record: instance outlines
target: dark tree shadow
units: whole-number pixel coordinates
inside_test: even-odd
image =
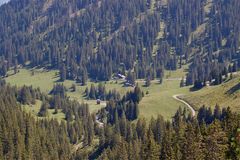
[[[192,92],[198,91],[202,89],[204,87],[200,88],[193,87],[189,88],[189,91]]]
[[[240,83],[237,84],[231,88],[226,92],[224,93],[227,94],[232,94],[239,90],[240,90]]]

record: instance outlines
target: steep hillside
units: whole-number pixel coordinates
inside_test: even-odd
[[[196,81],[203,81],[214,77],[215,69],[220,75],[224,67],[228,67],[231,62],[239,59],[238,51],[239,45],[239,22],[238,9],[240,4],[237,0],[231,1],[222,1],[218,2],[206,0],[198,0],[194,1],[186,0],[146,0],[134,0],[130,1],[124,0],[120,1],[116,0],[86,0],[82,1],[66,0],[45,0],[39,1],[21,0],[13,0],[6,5],[1,6],[0,13],[0,61],[1,75],[6,76],[7,71],[12,67],[18,68],[20,63],[21,65],[30,64],[31,67],[37,66],[44,66],[53,69],[59,69],[63,74],[62,80],[69,79],[76,80],[82,83],[82,79],[87,79],[88,76],[93,79],[102,80],[109,80],[113,73],[117,73],[126,74],[126,71],[131,70],[136,78],[161,78],[163,74],[159,73],[164,69],[176,70],[186,63],[191,63],[187,84],[192,84]],[[208,62],[215,62],[212,67]]]
[[[220,85],[204,87],[204,88],[198,91],[191,92],[188,94],[182,97],[182,98],[188,102],[194,107],[197,109],[205,105],[205,106],[214,108],[217,104],[220,106],[226,107],[230,107],[235,111],[240,111],[240,74],[238,73],[234,75],[233,79],[230,79]]]

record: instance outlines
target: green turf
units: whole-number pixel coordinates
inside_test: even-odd
[[[38,117],[38,113],[40,109],[42,102],[38,100],[37,99],[36,104],[32,105],[24,105],[23,104],[22,109],[25,111],[32,114],[35,117],[39,119],[43,119],[40,117]],[[43,118],[56,119],[59,121],[64,120],[65,118],[65,114],[59,109],[57,114],[54,114],[55,110],[53,109],[48,109],[48,113],[47,117],[45,117]]]
[[[176,111],[180,106],[185,107],[185,105],[178,101],[174,99],[173,98],[172,96],[176,94],[185,94],[189,92],[189,88],[187,87],[181,88],[179,87],[180,81],[178,80],[165,80],[161,86],[157,81],[153,82],[149,88],[143,87],[144,92],[149,91],[149,95],[146,95],[140,103],[140,116],[144,116],[145,118],[149,120],[152,116],[155,117],[159,114],[163,115],[166,119],[170,119],[174,115]]]
[[[6,78],[6,81],[12,85],[16,85],[16,86],[20,87],[24,85],[33,86],[34,88],[39,87],[40,87],[41,91],[42,91],[48,94],[56,83],[62,83],[60,82],[59,81],[59,76],[58,71],[54,70],[49,71],[42,69],[35,69],[31,70],[25,69],[20,69],[18,74],[12,75],[11,74],[10,72],[9,75],[11,75]],[[98,83],[92,82],[88,82],[86,86],[82,86],[73,81],[67,80],[64,83],[64,85],[68,90],[67,95],[81,103],[83,102],[89,104],[91,112],[95,112],[101,108],[104,107],[106,102],[102,102],[102,104],[101,105],[97,105],[95,100],[86,100],[84,96],[84,92],[87,86],[90,90],[90,87],[92,83],[97,87]],[[123,95],[124,94],[129,90],[133,88],[129,87],[123,87],[123,81],[109,81],[107,82],[102,82],[100,83],[104,83],[107,89],[107,91],[110,90],[115,89]],[[72,84],[76,84],[76,91],[72,93],[71,88]],[[32,74],[33,72],[34,70],[34,74]]]
[[[183,65],[182,68],[175,71],[167,70],[165,70],[165,73],[164,78],[167,79],[180,79],[186,76],[186,74],[188,71],[189,64],[187,65]]]
[[[55,83],[62,83],[60,82],[59,81],[59,76],[58,71],[55,70],[47,71],[43,69],[34,69],[34,75],[32,75],[32,70],[22,69],[20,69],[18,73],[14,75],[8,76],[6,79],[7,82],[13,85],[19,86],[20,87],[24,85],[26,85],[36,87],[40,87],[43,92],[49,93],[53,87]],[[92,83],[97,87],[98,83],[92,82],[88,82],[86,86],[81,86],[81,85],[74,82],[75,81],[66,80],[63,85],[67,87],[67,89],[71,88],[72,84],[76,84],[77,88],[76,92],[71,92],[69,89],[69,95],[79,100],[83,100],[84,99],[83,94],[87,86],[90,88],[90,87]],[[130,87],[123,87],[123,81],[119,80],[120,81],[116,81],[100,82],[106,85],[107,90],[117,89],[121,94],[123,94],[128,90],[132,88]]]
[[[50,71],[48,71],[41,69],[34,69],[34,75],[32,75],[32,70],[22,69],[20,69],[18,74],[12,75],[6,78],[6,81],[11,84],[14,85],[21,86],[26,85],[30,86],[31,85],[34,87],[40,87],[43,92],[49,92],[52,88],[54,84],[54,82],[58,80],[58,72],[54,70]]]
[[[183,96],[184,99],[190,103],[193,107],[198,108],[204,105],[208,106],[213,108],[217,104],[221,106],[222,107],[230,107],[235,111],[240,111],[240,80],[240,75],[238,72],[234,77],[233,79],[227,81],[220,85],[214,86],[209,86],[197,91],[186,94],[188,95]]]
[[[180,88],[179,86],[181,77],[185,75],[187,70],[187,66],[184,66],[183,68],[176,71],[165,71],[165,77],[162,85],[156,80],[152,82],[150,87],[144,87],[144,80],[136,80],[139,84],[144,92],[149,91],[149,95],[146,95],[140,103],[140,115],[146,117],[146,119],[150,119],[152,116],[155,117],[159,114],[163,115],[165,118],[170,119],[176,111],[179,106],[185,106],[180,102],[179,102],[172,98],[173,95],[178,94],[185,94],[184,99],[190,103],[193,107],[198,108],[205,104],[205,105],[213,107],[217,104],[225,107],[230,106],[236,111],[240,111],[240,92],[238,87],[240,74],[238,74],[231,80],[222,84],[222,85],[206,87],[198,91],[192,92],[189,91],[189,87]],[[59,79],[58,75],[58,71],[54,70],[48,71],[41,69],[35,69],[33,76],[31,70],[24,69],[20,69],[20,72],[15,75],[10,76],[6,78],[6,81],[13,85],[21,86],[26,85],[31,85],[34,87],[40,87],[43,92],[49,93],[55,83],[57,83]],[[67,94],[73,99],[77,100],[81,103],[84,102],[89,104],[91,113],[95,112],[101,108],[104,107],[106,102],[102,102],[101,105],[97,105],[95,100],[86,100],[84,97],[84,92],[87,86],[88,86],[90,88],[91,83],[94,83],[96,87],[98,84],[93,82],[89,82],[86,86],[82,86],[72,81],[67,80],[63,83],[69,90]],[[123,95],[129,90],[133,88],[129,87],[123,87],[122,81],[109,81],[107,82],[100,82],[106,84],[106,90],[115,89]],[[38,101],[34,107],[26,106],[23,108],[27,111],[36,115],[41,107]],[[49,118],[56,118],[60,120],[64,118],[64,114],[60,111],[57,115],[52,114],[55,110],[49,110]],[[72,84],[76,84],[76,91],[72,93],[70,88]],[[227,92],[233,90],[233,93],[227,95]]]
[[[188,87],[182,88],[179,87],[181,77],[185,76],[187,66],[183,66],[185,67],[176,71],[166,71],[165,78],[163,84],[159,84],[158,80],[152,81],[151,87],[144,87],[144,80],[136,80],[139,84],[144,92],[149,91],[150,94],[144,97],[140,104],[140,115],[145,117],[149,120],[152,116],[156,117],[158,114],[162,114],[165,118],[170,119],[177,110],[179,106],[185,106],[171,97],[174,95],[177,94],[186,94],[190,91]],[[21,86],[26,85],[31,85],[34,87],[40,87],[43,92],[49,93],[53,87],[54,84],[58,82],[59,78],[58,71],[55,70],[47,71],[43,69],[34,69],[34,75],[32,75],[32,70],[20,69],[20,72],[15,75],[10,76],[6,78],[7,82],[13,85]],[[90,84],[94,83],[96,87],[99,84],[92,82],[88,82],[86,86],[82,86],[72,81],[67,80],[64,83],[68,90],[67,94],[73,99],[77,100],[81,103],[84,102],[89,104],[90,108],[90,112],[95,112],[101,108],[104,107],[106,102],[102,102],[102,105],[97,105],[95,100],[86,100],[84,96],[84,92],[87,86],[90,88]],[[116,81],[100,82],[105,84],[107,90],[116,89],[122,96],[129,90],[134,89],[131,87],[123,87],[123,81],[119,80],[120,81]],[[72,84],[76,84],[76,91],[71,93],[71,89]],[[49,114],[53,117],[58,118],[57,115]],[[40,106],[36,109],[39,110]],[[60,119],[62,118],[60,115]]]

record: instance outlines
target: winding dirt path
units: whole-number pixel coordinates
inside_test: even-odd
[[[182,102],[184,104],[191,110],[193,118],[196,114],[196,111],[194,109],[190,104],[183,100],[178,97],[182,95],[180,94],[177,95],[173,95],[173,98],[177,100],[178,101]]]

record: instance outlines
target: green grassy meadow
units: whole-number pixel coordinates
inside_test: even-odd
[[[189,88],[188,87],[180,88],[179,83],[180,85],[180,80],[165,80],[161,86],[158,82],[152,82],[151,86],[148,88],[142,88],[146,91],[147,90],[149,91],[149,95],[146,95],[140,103],[140,116],[142,116],[149,120],[151,117],[155,117],[159,114],[163,115],[166,119],[171,119],[171,118],[175,113],[177,109],[181,106],[181,107],[185,107],[185,105],[178,101],[172,98],[174,97],[171,96],[178,94],[185,94],[189,92]]]
[[[183,67],[183,68],[176,71],[165,71],[165,77],[162,84],[159,84],[158,80],[151,81],[151,87],[144,87],[144,80],[137,80],[137,82],[141,88],[145,92],[143,93],[150,92],[143,99],[140,103],[140,115],[148,119],[155,117],[159,114],[163,115],[165,118],[170,119],[177,110],[179,106],[185,106],[181,103],[172,98],[173,95],[178,94],[189,94],[189,87],[180,88],[180,79],[185,75],[187,66]],[[49,71],[42,69],[34,69],[30,70],[26,69],[20,69],[19,73],[7,77],[6,81],[12,85],[15,85],[19,87],[25,85],[36,87],[40,87],[41,90],[46,93],[49,93],[53,87],[54,83],[58,83],[59,78],[58,71],[54,70]],[[86,86],[82,86],[73,81],[67,80],[63,83],[68,90],[67,95],[71,98],[76,100],[80,102],[88,103],[90,107],[90,112],[95,112],[101,108],[105,106],[106,102],[102,102],[102,105],[97,105],[95,100],[86,100],[84,96],[84,91],[88,85],[89,89],[92,83],[96,86],[99,84],[92,82],[88,82]],[[134,89],[131,87],[123,87],[123,81],[119,80],[120,81],[113,81],[101,82],[105,84],[107,90],[115,89],[123,95],[129,90]],[[37,107],[25,107],[26,110],[36,115],[40,109],[40,105],[38,103]],[[57,115],[50,114],[50,118],[64,118],[64,115]],[[76,91],[71,93],[71,89],[72,84],[76,84]],[[51,109],[49,112],[51,113]]]
[[[38,117],[38,113],[40,109],[42,102],[38,100],[37,100],[35,105],[23,105],[22,107],[23,111],[27,111],[25,112],[30,113],[35,117],[41,119],[41,117]],[[52,109],[48,109],[48,114],[47,118],[50,119],[56,119],[60,121],[65,119],[65,114],[59,109],[57,114],[54,114],[54,111],[56,110]]]
[[[231,107],[232,110],[235,111],[239,112],[240,110],[240,73],[236,73],[238,74],[234,75],[233,79],[225,81],[225,82],[220,85],[204,87],[203,89],[193,92],[191,92],[182,97],[185,100],[195,108],[197,109],[203,105],[214,108],[216,104],[220,105],[222,107]]]

